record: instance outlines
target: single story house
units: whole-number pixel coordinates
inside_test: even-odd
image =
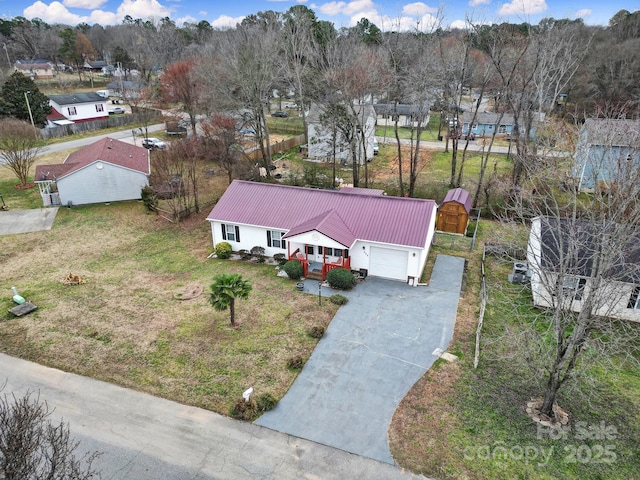
[[[637,169],[640,165],[640,120],[612,119],[601,119],[594,118],[586,120],[579,133],[575,156],[575,161],[572,174],[578,185],[579,190],[592,190],[598,185],[607,188],[619,181],[628,178],[628,169]]]
[[[106,106],[106,99],[96,93],[92,92],[90,93],[81,93],[54,95],[49,96],[49,102],[53,110],[48,118],[49,124],[59,125],[54,120],[63,118],[74,123],[104,119],[108,118],[108,112]]]
[[[464,235],[469,224],[472,201],[471,197],[468,191],[461,188],[449,189],[438,209],[437,230],[439,231]]]
[[[332,161],[334,154],[337,161],[345,165],[353,163],[351,147],[348,142],[337,129],[334,136],[331,126],[332,120],[324,107],[313,102],[307,115],[308,133],[308,143],[307,158],[312,160],[325,161]],[[346,106],[350,117],[357,117],[364,130],[364,146],[360,135],[356,135],[357,143],[356,155],[359,163],[363,165],[365,161],[373,158],[374,153],[376,114],[372,104]]]
[[[118,81],[111,82],[107,85],[107,89],[115,96],[119,96],[128,99],[136,99],[140,97],[145,87],[144,82],[137,80],[132,81],[130,80],[116,80]]]
[[[419,126],[425,129],[428,124],[430,116],[430,106],[427,102],[421,105],[405,104],[388,103],[384,104],[373,104],[377,119],[377,125],[386,126],[395,126],[396,118],[400,127],[415,128]]]
[[[24,75],[33,79],[49,79],[54,77],[54,70],[53,66],[49,61],[41,59],[37,59],[35,60],[18,60],[15,64],[15,70],[19,71],[24,74]]]
[[[88,71],[102,72],[104,68],[108,67],[108,65],[106,61],[98,60],[100,61],[86,61],[83,66],[84,69]]]
[[[459,119],[461,123],[461,134],[466,135],[469,131],[477,137],[491,137],[495,133],[499,137],[505,137],[511,135],[514,129],[515,123],[514,115],[505,113],[504,114],[486,111],[477,113],[474,120],[474,112],[470,111],[466,111],[460,115]],[[536,131],[537,124],[544,120],[544,114],[535,114],[533,124],[529,133],[529,138],[534,140]],[[519,127],[523,129],[523,118],[520,119]]]
[[[300,259],[306,274],[315,272],[322,280],[331,268],[342,267],[368,275],[401,281],[416,285],[421,277],[435,231],[436,203],[431,200],[386,196],[380,191],[357,188],[335,191],[234,180],[208,216],[214,246],[222,241],[230,243],[234,251],[249,250],[256,246],[264,247],[266,255],[284,254],[290,259]]]
[[[69,155],[62,164],[37,165],[33,181],[38,185],[44,206],[73,205],[110,202],[141,199],[141,189],[149,184],[150,166],[149,150],[110,138],[104,138]]]
[[[633,228],[620,228],[620,232],[612,233],[620,238],[626,238],[625,247],[620,251],[611,252],[603,245],[609,243],[600,226],[581,220],[572,221],[548,217],[536,217],[532,221],[527,250],[527,260],[529,272],[531,276],[531,288],[534,306],[548,308],[558,306],[569,311],[580,312],[590,293],[594,315],[634,321],[640,321],[640,231]],[[594,265],[604,270],[598,273],[602,283],[596,294],[589,291],[594,283]],[[619,229],[610,225],[609,229]]]

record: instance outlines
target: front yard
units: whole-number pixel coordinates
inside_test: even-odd
[[[0,316],[0,349],[5,353],[190,404],[229,414],[234,402],[246,388],[253,386],[257,395],[268,393],[280,399],[298,374],[287,367],[287,360],[295,354],[307,358],[318,341],[307,334],[312,326],[327,326],[338,307],[327,301],[319,308],[315,297],[296,292],[294,282],[277,277],[273,266],[207,259],[212,250],[206,212],[186,224],[170,225],[145,212],[140,202],[59,209],[52,231],[0,237],[1,274],[6,291],[0,302],[5,313]],[[248,300],[237,300],[236,318],[242,327],[235,329],[230,328],[229,312],[217,312],[208,303],[207,292],[214,276],[222,272],[239,273],[252,282],[253,290]],[[24,318],[15,318],[6,311],[12,307],[10,287],[15,285],[21,294],[40,308]],[[183,301],[174,298],[175,291],[190,285],[201,285],[206,291],[196,299]],[[87,283],[68,286],[61,282],[68,273],[80,275]]]

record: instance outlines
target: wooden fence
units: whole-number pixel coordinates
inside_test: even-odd
[[[474,360],[474,369],[478,368],[480,349],[480,343],[484,317],[486,308],[487,298],[486,282],[485,269],[486,247],[483,250],[481,265],[481,288],[480,293],[481,301],[479,317],[476,333],[476,338]]]
[[[297,135],[297,136],[284,140],[277,142],[271,143],[270,148],[271,154],[281,153],[294,147],[303,144],[305,137],[304,135]],[[258,145],[252,150],[247,152],[248,157],[253,160],[262,160],[262,152]]]

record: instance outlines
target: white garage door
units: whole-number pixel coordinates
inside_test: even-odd
[[[404,251],[371,246],[370,251],[369,275],[405,281],[407,280],[408,251]]]

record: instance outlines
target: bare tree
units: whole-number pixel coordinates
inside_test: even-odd
[[[603,124],[599,153],[588,161],[593,180],[593,193],[584,193],[570,187],[564,174],[571,166],[572,158],[550,156],[528,168],[523,186],[512,197],[505,219],[513,226],[531,225],[528,252],[529,267],[532,272],[531,288],[535,304],[545,308],[533,319],[522,320],[517,332],[510,331],[501,341],[513,348],[513,358],[530,366],[535,378],[542,381],[544,394],[540,412],[551,418],[555,417],[554,405],[560,390],[585,371],[585,367],[593,361],[607,366],[612,359],[637,362],[639,324],[623,320],[640,305],[637,285],[640,284],[640,201],[640,170],[636,167],[640,159],[640,140],[636,122],[628,123],[628,132],[613,131],[610,123]],[[619,147],[620,134],[630,146],[622,151]]]
[[[40,142],[37,136],[36,131],[29,123],[13,119],[4,119],[0,121],[0,157],[3,161],[3,165],[14,173],[22,186],[27,185],[29,173],[41,149]]]
[[[93,469],[92,464],[99,455],[99,452],[87,453],[78,459],[75,453],[80,443],[71,437],[69,426],[62,421],[58,425],[51,422],[52,411],[34,395],[29,392],[22,397],[4,394],[0,398],[0,477],[6,480],[80,480],[100,478],[100,474]]]
[[[202,122],[203,138],[204,148],[208,150],[214,162],[218,165],[227,173],[229,184],[233,181],[234,173],[245,156],[244,151],[238,137],[235,118],[219,114],[215,114],[209,121]]]
[[[160,80],[160,91],[163,99],[168,102],[181,104],[182,109],[189,115],[190,122],[194,136],[197,134],[196,127],[196,114],[199,109],[199,93],[202,89],[202,85],[196,71],[195,58],[180,61],[167,66]]]

